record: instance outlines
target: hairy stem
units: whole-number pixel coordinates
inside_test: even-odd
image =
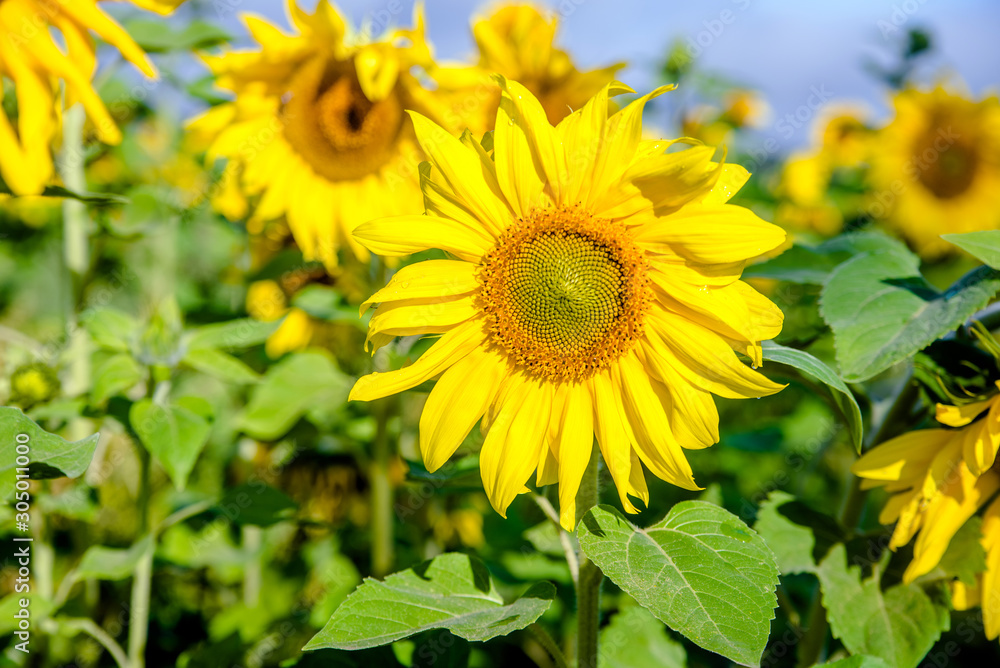
[[[598,655],[598,632],[600,620],[600,599],[601,585],[604,577],[599,567],[581,553],[579,557],[579,565],[577,585],[577,664],[578,668],[596,668]],[[595,447],[579,488],[576,501],[576,512],[578,520],[599,502],[598,481],[600,454]]]
[[[372,550],[372,574],[378,578],[391,571],[394,559],[393,491],[389,473],[392,451],[388,430],[388,422],[391,415],[392,399],[384,398],[372,403],[372,412],[376,420],[376,432],[373,445],[370,469],[372,520],[371,528]],[[376,269],[376,284],[380,286],[384,284],[386,279],[386,267],[382,261],[378,259]],[[384,371],[385,355],[375,354],[375,371]]]

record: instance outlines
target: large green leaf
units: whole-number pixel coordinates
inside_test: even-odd
[[[254,388],[249,402],[240,420],[240,428],[249,435],[264,440],[274,440],[288,431],[300,417],[315,406],[326,405],[338,406],[345,401],[348,388],[348,378],[337,369],[328,356],[319,352],[308,351],[289,356],[271,368],[262,382]]]
[[[842,234],[815,247],[793,245],[778,256],[746,268],[743,273],[744,277],[770,278],[793,283],[823,285],[834,270],[843,262],[860,253],[908,253],[906,246],[899,241],[880,233],[866,232]]]
[[[860,409],[853,394],[840,377],[827,365],[807,352],[778,345],[770,340],[762,343],[764,360],[777,363],[797,370],[800,376],[804,376],[807,383],[824,395],[848,428],[851,440],[856,450],[860,455],[863,441],[863,421]]]
[[[15,468],[19,467],[18,456],[27,457],[30,478],[35,480],[62,477],[75,478],[84,473],[92,460],[100,435],[95,434],[79,441],[70,442],[57,435],[46,432],[17,408],[0,406],[0,482],[0,493],[5,500],[13,489],[15,481]],[[17,452],[18,445],[29,450],[26,454]]]
[[[898,252],[863,253],[842,264],[833,272],[822,290],[820,306],[822,316],[832,328],[842,377],[849,382],[859,382],[872,377],[923,348],[960,325],[994,296],[1000,288],[1000,272],[986,267],[981,267],[969,273],[942,294],[934,289],[919,273],[919,259],[911,253]]]
[[[198,457],[208,438],[211,426],[205,415],[205,410],[201,402],[189,397],[172,404],[158,404],[149,399],[143,399],[132,405],[129,414],[129,421],[145,447],[162,465],[178,489],[183,489]]]
[[[483,563],[472,556],[448,552],[413,568],[390,575],[383,581],[368,579],[342,603],[325,626],[303,649],[310,650],[326,648],[356,650],[387,644],[429,629],[446,629],[466,640],[483,641],[524,628],[535,621],[550,605],[556,592],[550,583],[537,583],[518,599],[505,604]]]
[[[949,619],[947,610],[937,607],[919,586],[898,584],[882,592],[877,576],[861,582],[860,566],[847,567],[846,547],[838,543],[820,564],[817,573],[821,583],[823,602],[832,632],[852,654],[865,654],[880,658],[893,668],[911,668],[916,667],[941,635],[948,627]]]
[[[781,574],[814,572],[816,568],[813,552],[815,544],[815,538],[811,529],[793,522],[779,511],[781,506],[794,501],[794,497],[786,492],[775,491],[760,505],[754,527],[774,554]]]
[[[987,230],[962,234],[951,234],[941,235],[943,239],[961,248],[995,270],[1000,268],[1000,230]]]
[[[610,623],[600,632],[599,643],[599,668],[686,668],[686,653],[682,645],[670,637],[662,623],[642,607],[632,605],[622,610],[612,618]]]
[[[259,481],[255,481],[229,489],[219,501],[218,509],[237,525],[270,526],[290,518],[296,507],[295,502],[284,493]]]
[[[646,529],[636,528],[611,506],[598,506],[586,514],[578,530],[581,549],[609,578],[659,619],[697,644],[745,666],[758,665],[765,647],[776,602],[775,588],[778,582],[778,570],[772,553],[761,538],[738,518],[720,507],[703,501],[689,501],[676,504],[662,521]]]

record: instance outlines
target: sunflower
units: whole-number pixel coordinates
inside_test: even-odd
[[[235,93],[235,101],[217,106],[190,124],[190,132],[208,144],[207,159],[229,158],[223,184],[238,184],[244,196],[258,198],[250,222],[285,217],[306,260],[321,259],[330,269],[337,264],[337,250],[346,244],[360,260],[368,258],[367,251],[350,237],[351,230],[363,220],[421,210],[421,195],[415,179],[420,156],[405,109],[416,109],[425,114],[435,114],[433,94],[422,88],[412,69],[431,67],[431,57],[418,4],[413,30],[394,30],[379,41],[364,40],[364,35],[349,34],[342,16],[325,0],[309,15],[291,0],[287,12],[298,34],[288,35],[258,17],[243,16],[251,35],[260,45],[260,50],[231,52],[203,58],[217,78],[217,86]],[[228,192],[227,211],[240,211]]]
[[[16,94],[16,120],[0,112],[0,176],[13,193],[23,195],[40,194],[53,175],[54,169],[50,147],[56,137],[59,126],[59,82],[65,83],[67,109],[77,102],[82,104],[93,124],[98,139],[109,144],[119,144],[121,135],[114,121],[90,83],[96,64],[95,46],[91,31],[113,46],[148,77],[156,77],[155,70],[143,51],[121,27],[96,6],[96,0],[75,0],[71,2],[53,2],[45,0],[3,0],[0,4],[0,32],[5,36],[0,42],[0,78],[12,80]],[[61,33],[61,41],[53,37],[52,29]],[[0,101],[8,93],[0,88]]]
[[[453,93],[457,115],[463,116],[467,126],[478,136],[492,128],[500,98],[500,90],[491,76],[495,73],[522,83],[540,102],[550,123],[555,124],[580,107],[609,82],[625,64],[619,63],[588,71],[578,70],[567,52],[554,45],[559,22],[554,12],[547,16],[533,5],[510,4],[501,6],[490,15],[473,19],[472,31],[480,56],[476,67],[439,68],[434,76]]]
[[[408,389],[441,375],[423,408],[419,426],[421,454],[431,472],[448,460],[480,418],[485,439],[480,456],[482,480],[491,504],[502,515],[536,469],[538,485],[558,482],[562,524],[571,531],[575,525],[575,497],[596,438],[625,510],[637,512],[628,495],[649,501],[642,467],[685,489],[699,489],[681,448],[704,448],[718,441],[718,414],[711,394],[732,398],[759,397],[782,389],[740,361],[737,351],[761,365],[761,341],[779,333],[783,314],[769,301],[739,280],[745,262],[781,244],[785,233],[743,208],[725,203],[750,177],[744,168],[713,162],[714,149],[696,144],[681,152],[666,152],[690,140],[642,141],[643,105],[670,88],[659,88],[609,117],[608,96],[633,91],[618,83],[610,84],[553,129],[540,102],[523,85],[497,77],[503,92],[491,141],[480,145],[467,131],[459,140],[418,113],[411,113],[418,139],[431,161],[420,171],[427,215],[386,218],[360,225],[354,235],[374,253],[397,257],[436,247],[455,258],[426,260],[403,268],[361,307],[380,304],[369,322],[369,339],[378,348],[398,336],[437,334],[442,336],[410,367],[359,378],[350,399],[372,400]]]
[[[949,93],[940,87],[928,92],[909,89],[898,94],[894,100],[895,119],[877,134],[878,149],[872,157],[871,181],[875,190],[869,209],[874,216],[885,219],[905,236],[922,256],[934,258],[952,250],[952,246],[938,237],[942,234],[994,229],[1000,222],[1000,101],[994,96],[977,102]]]
[[[929,429],[913,431],[886,442],[862,456],[851,469],[863,479],[863,488],[883,487],[892,494],[878,518],[885,524],[897,522],[888,547],[896,549],[908,543],[916,536],[913,559],[904,573],[904,582],[912,582],[937,566],[957,531],[1000,490],[1000,475],[995,465],[1000,439],[1000,395],[959,406],[937,405],[936,420],[952,429]],[[983,544],[988,554],[986,572],[981,575],[978,591],[957,585],[956,607],[969,607],[980,599],[1000,602],[1000,502],[998,498],[987,510],[983,523]],[[984,606],[984,619],[989,639],[1000,635],[1000,603]]]

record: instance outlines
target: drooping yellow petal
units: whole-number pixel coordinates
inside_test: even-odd
[[[545,437],[545,430],[538,427],[547,423],[551,408],[551,388],[539,379],[522,377],[512,390],[503,397],[504,402],[497,417],[490,426],[480,454],[480,467],[485,490],[495,510],[504,518],[511,502],[521,492],[537,465]]]
[[[421,414],[419,431],[420,447],[424,462],[430,472],[436,471],[450,458],[485,412],[488,405],[495,399],[505,372],[504,360],[494,353],[477,348],[443,373],[428,397]],[[475,382],[470,383],[469,378],[474,378]]]
[[[697,324],[664,311],[650,314],[650,330],[646,337],[653,351],[669,359],[678,359],[681,363],[674,368],[691,383],[715,394],[731,398],[741,398],[767,396],[781,390],[785,386],[773,382],[739,361],[732,349],[713,332]],[[665,346],[671,354],[662,352]]]
[[[986,551],[986,569],[982,574],[980,584],[981,603],[986,639],[995,640],[1000,636],[1000,496],[990,504],[984,514],[981,527],[982,535],[982,544]]]
[[[940,493],[933,498],[924,512],[925,518],[914,548],[914,557],[904,573],[903,579],[907,584],[933,569],[939,562],[954,535],[973,514],[1000,489],[1000,475],[990,472],[977,479],[962,465],[940,489]]]
[[[556,444],[558,464],[560,523],[565,530],[572,532],[576,527],[576,497],[583,475],[594,452],[594,413],[590,391],[586,386],[573,384],[562,388],[557,388],[556,392],[565,392],[564,409],[560,422],[560,428]]]
[[[694,490],[701,489],[695,482],[690,465],[673,435],[663,405],[653,389],[648,375],[637,358],[627,354],[612,369],[612,380],[618,387],[623,401],[625,412],[635,438],[636,451],[642,462],[658,477],[682,488]]]
[[[867,452],[853,464],[850,471],[863,478],[878,480],[893,480],[908,479],[925,471],[934,457],[952,436],[951,432],[941,429],[927,429],[909,432],[885,442]]]
[[[620,397],[615,396],[613,384],[609,375],[599,373],[590,379],[590,388],[592,393],[595,431],[602,455],[615,483],[621,503],[626,512],[633,513],[639,512],[628,498],[632,465],[631,460],[632,444],[634,437],[630,432],[630,428],[622,413]]]
[[[989,409],[996,402],[995,397],[982,401],[969,403],[961,406],[955,406],[940,404],[936,404],[936,412],[935,419],[939,422],[946,425],[954,427],[961,427],[970,423],[975,419],[983,412]]]
[[[719,205],[727,203],[746,183],[750,177],[750,172],[740,165],[732,164],[725,164],[717,181],[709,193],[701,200],[703,204],[714,205]]]

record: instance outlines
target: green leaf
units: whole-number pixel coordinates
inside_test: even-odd
[[[178,403],[167,405],[158,404],[149,399],[143,399],[132,405],[129,414],[129,422],[145,447],[164,467],[177,489],[183,490],[196,461],[209,436],[211,425],[199,411]]]
[[[41,196],[69,199],[73,199],[93,205],[98,206],[107,206],[127,203],[128,199],[118,195],[107,193],[98,193],[83,191],[74,191],[61,186],[49,185],[44,188]],[[8,186],[0,178],[0,194],[7,195],[15,195]]]
[[[0,406],[0,472],[2,481],[0,490],[5,500],[13,489],[15,481],[15,467],[19,467],[18,456],[27,457],[30,478],[36,480],[63,477],[76,478],[85,472],[93,457],[99,438],[99,433],[78,441],[69,442],[57,435],[46,432],[17,408]],[[18,445],[28,448],[27,454],[17,452]]]
[[[138,331],[138,324],[134,318],[123,312],[109,308],[91,310],[83,319],[84,326],[98,346],[107,350],[119,352],[127,352],[134,342]]]
[[[215,348],[205,347],[189,349],[183,357],[183,362],[199,371],[224,381],[236,384],[251,384],[260,382],[261,376],[242,361]]]
[[[955,329],[992,298],[1000,288],[1000,272],[986,267],[981,267],[967,274],[944,293],[937,292],[919,273],[919,259],[911,253],[898,253],[860,254],[839,266],[823,287],[820,304],[821,314],[832,329],[842,377],[849,382],[859,382],[870,378],[925,347],[948,332]]]
[[[247,318],[234,320],[223,323],[213,324],[191,329],[187,334],[187,349],[216,348],[226,350],[232,350],[245,349],[262,343],[281,325],[281,320],[265,322]]]
[[[952,538],[937,567],[949,578],[957,578],[970,587],[975,587],[977,583],[977,575],[987,570],[986,553],[981,543],[982,535],[982,518],[973,515],[958,531]]]
[[[775,258],[747,267],[743,273],[744,277],[770,278],[793,283],[822,285],[839,265],[853,256],[862,253],[908,253],[906,246],[899,241],[880,233],[861,232],[844,234],[814,247],[794,245]]]
[[[776,602],[775,588],[778,582],[778,572],[774,557],[762,539],[736,516],[717,506],[703,501],[688,501],[676,504],[662,521],[644,530],[633,526],[611,506],[599,506],[586,514],[578,530],[581,549],[611,580],[662,621],[697,644],[742,665],[758,665],[765,647]]]
[[[97,367],[94,373],[94,381],[91,396],[92,403],[96,405],[102,404],[111,397],[124,392],[135,386],[143,377],[143,369],[129,354],[121,353],[110,357]]]
[[[866,655],[857,655],[835,661],[822,664],[821,665],[827,668],[890,668],[889,664],[877,657]]]
[[[817,388],[824,396],[848,427],[852,442],[856,450],[860,454],[863,441],[863,420],[859,406],[852,392],[838,375],[827,365],[807,352],[782,346],[770,341],[763,342],[763,359],[790,367],[796,370],[807,379],[820,384]]]
[[[292,305],[303,310],[312,317],[332,322],[338,322],[364,327],[363,322],[356,306],[344,304],[342,294],[332,287],[314,284],[307,286],[295,294],[292,301]]]
[[[114,581],[127,579],[134,575],[137,564],[154,546],[152,535],[147,535],[127,549],[110,548],[103,546],[91,546],[84,554],[75,570],[75,581],[94,579]]]
[[[786,250],[780,255],[766,261],[746,267],[742,274],[744,278],[763,278],[780,280],[793,283],[822,285],[841,260],[831,255],[822,253],[815,249],[803,246],[795,245]]]
[[[550,583],[538,583],[513,602],[505,605],[484,564],[474,557],[457,553],[446,553],[413,568],[387,576],[384,582],[368,579],[341,604],[324,628],[305,646],[305,650],[326,648],[356,650],[387,644],[429,629],[447,629],[465,640],[484,641],[524,628],[539,618],[551,604],[556,592]]]
[[[880,658],[893,668],[911,668],[916,667],[948,626],[948,618],[918,585],[897,584],[883,593],[876,575],[862,583],[859,566],[847,567],[846,548],[838,543],[821,563],[817,572],[822,587],[822,598],[832,632],[852,654],[866,654]]]
[[[814,572],[816,568],[813,552],[815,544],[815,538],[811,529],[793,522],[778,511],[782,505],[794,501],[795,497],[782,491],[775,491],[760,505],[754,527],[774,554],[781,574]]]
[[[630,606],[617,613],[600,633],[599,642],[599,668],[686,668],[686,652],[681,644],[669,637],[663,624],[645,609],[638,606]]]
[[[140,47],[147,52],[160,53],[171,51],[187,51],[203,49],[230,41],[231,37],[222,29],[197,19],[188,23],[181,29],[177,29],[161,20],[133,19],[123,23],[124,27]]]
[[[263,382],[254,388],[249,403],[239,421],[240,428],[250,436],[263,440],[275,440],[286,432],[311,408],[318,405],[341,405],[347,397],[348,379],[336,367],[331,359],[324,354],[312,350],[288,356],[269,370]]]
[[[269,526],[291,518],[292,513],[297,507],[294,501],[282,492],[259,481],[252,483],[248,483],[228,490],[219,503],[219,508],[234,524],[243,525]]]
[[[1000,230],[988,230],[961,234],[949,234],[941,235],[941,238],[961,248],[993,269],[1000,269]]]

